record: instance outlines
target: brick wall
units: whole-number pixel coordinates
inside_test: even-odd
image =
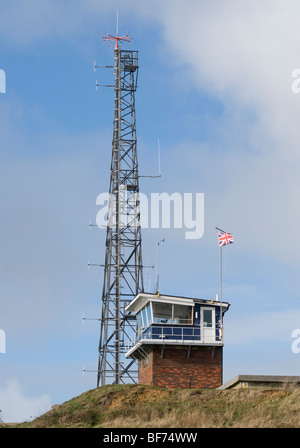
[[[153,346],[146,361],[144,359],[139,361],[139,383],[142,384],[152,385],[169,388],[216,388],[222,385],[222,347],[215,347],[214,352],[212,347],[192,347],[188,358],[188,347],[169,346],[164,349],[163,358],[160,346]]]

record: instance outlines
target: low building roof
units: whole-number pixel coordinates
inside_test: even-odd
[[[300,383],[300,376],[294,376],[272,375],[245,375],[241,374],[236,376],[222,385],[217,389],[228,389],[232,388],[241,382],[264,383]]]

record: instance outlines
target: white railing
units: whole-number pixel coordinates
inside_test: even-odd
[[[183,344],[187,342],[196,343],[210,343],[221,342],[220,333],[220,325],[214,325],[211,327],[200,327],[202,326],[184,327],[179,326],[177,327],[172,325],[168,326],[159,326],[151,325],[150,327],[138,329],[125,344],[125,349],[128,351],[140,342],[148,341],[153,340],[151,341],[171,342],[175,341]]]
[[[159,318],[154,316],[154,320],[153,323],[156,324],[179,325],[191,325],[193,324],[193,320],[192,318],[188,319],[187,318],[185,319],[176,318],[172,319],[171,318],[167,319]],[[151,322],[150,323],[151,325]]]

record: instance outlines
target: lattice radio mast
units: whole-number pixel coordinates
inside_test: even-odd
[[[117,36],[107,35],[102,40],[115,43],[114,56],[114,69],[115,83],[113,135],[109,193],[110,197],[108,208],[104,275],[102,298],[102,315],[100,321],[99,360],[98,365],[97,386],[109,383],[118,384],[128,382],[136,382],[137,376],[137,371],[134,360],[126,360],[124,343],[136,329],[136,318],[126,313],[125,309],[127,305],[139,292],[143,291],[143,276],[139,196],[139,183],[137,149],[135,100],[135,93],[137,88],[138,68],[138,51],[120,50],[120,44],[132,40],[127,35],[119,37],[117,25]]]

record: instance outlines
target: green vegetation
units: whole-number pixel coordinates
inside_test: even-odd
[[[73,427],[82,428],[95,427],[112,428],[264,428],[300,427],[300,389],[296,388],[278,391],[241,390],[170,390],[140,385],[109,385],[88,391],[58,406],[54,406],[51,410],[32,421],[16,425],[16,427],[39,428],[69,428]]]

